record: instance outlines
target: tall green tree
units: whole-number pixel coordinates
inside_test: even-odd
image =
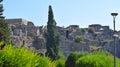
[[[57,31],[56,22],[54,19],[53,11],[51,6],[49,6],[48,16],[47,29],[46,40],[47,40],[46,44],[47,50],[47,54],[50,58],[54,60],[58,58],[59,46],[59,36]]]
[[[3,7],[3,3],[2,5],[1,2],[4,0],[0,0],[0,37],[0,41],[5,41],[5,43],[8,43],[9,41],[9,30],[8,23],[4,21],[6,20],[4,19],[5,17],[3,15],[3,11],[4,11]]]

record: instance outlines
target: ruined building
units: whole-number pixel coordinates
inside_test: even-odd
[[[61,52],[63,52],[65,56],[68,56],[70,52],[76,51],[80,52],[81,51],[87,51],[89,52],[97,50],[106,50],[113,54],[114,54],[113,43],[114,39],[113,41],[113,34],[114,36],[113,30],[110,29],[109,26],[103,26],[99,24],[92,24],[91,26],[90,24],[88,28],[79,28],[79,25],[71,25],[67,27],[66,28],[57,26],[58,31],[60,34],[60,45],[59,47]],[[21,18],[17,18],[13,19],[6,19],[6,20],[9,24],[11,32],[10,31],[11,43],[15,44],[13,45],[16,46],[22,46],[32,50],[40,54],[45,55],[46,49],[46,39],[44,37],[44,33],[47,29],[47,27],[45,26],[35,26],[33,23],[33,22],[25,20]],[[120,44],[120,39],[118,38],[116,38],[116,54],[119,58],[120,56],[120,47],[119,42]],[[77,36],[82,36],[82,40],[79,42],[75,42],[76,35]],[[120,37],[120,32],[116,32],[116,35],[117,33]],[[90,29],[94,32],[91,33],[90,31],[89,33]]]
[[[16,18],[14,19],[6,19],[6,23],[7,21],[10,27],[10,31],[12,31],[10,33],[11,43],[15,44],[13,45],[15,46],[19,47],[17,46],[23,46],[27,48],[31,49],[41,54],[41,53],[44,54],[45,54],[46,50],[45,44],[45,40],[42,35],[43,31],[42,32],[43,26],[36,26],[38,27],[34,26],[33,22],[25,20],[25,19],[20,18]]]

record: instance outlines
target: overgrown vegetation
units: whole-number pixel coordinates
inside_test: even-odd
[[[86,52],[81,52],[83,53],[79,52],[74,52],[69,55],[67,61],[66,59],[65,67],[113,67],[113,62],[114,64],[113,60],[113,56],[109,53],[105,51],[98,51],[90,53]],[[116,62],[117,66],[118,67],[120,67],[120,60],[118,57],[117,59],[117,64]]]
[[[55,67],[53,63],[52,65],[52,61],[51,63],[50,58],[46,57],[42,57],[38,55],[30,50],[23,48],[19,47],[19,48],[12,47],[11,45],[6,45],[8,46],[5,46],[4,50],[1,50],[0,53],[0,67]]]
[[[65,67],[75,67],[75,63],[77,59],[77,53],[71,53],[68,57],[66,62],[65,63]]]
[[[70,55],[68,57],[66,61],[64,58],[60,59],[54,61],[47,57],[45,57],[41,56],[36,53],[35,53],[32,51],[22,47],[14,47],[10,45],[8,45],[2,50],[0,50],[0,67],[113,67],[113,56],[109,53],[105,51],[98,51],[90,53],[86,52],[74,52],[70,53]],[[120,60],[118,57],[117,60],[117,64],[116,62],[117,67],[120,67]]]
[[[65,63],[65,67],[75,67],[77,59],[88,54],[87,52],[74,52],[70,53],[70,54],[67,59]]]
[[[113,60],[110,56],[100,55],[89,55],[82,57],[77,60],[76,63],[76,67],[80,67],[78,66],[85,67],[113,67]]]
[[[58,67],[65,67],[65,59],[59,59],[55,61],[55,66]]]
[[[88,33],[94,33],[93,29],[88,29]]]
[[[83,40],[83,36],[77,35],[75,38],[75,42],[79,42],[78,43]]]

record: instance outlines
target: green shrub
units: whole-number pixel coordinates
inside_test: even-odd
[[[78,34],[75,38],[75,42],[79,42],[83,40],[83,36],[78,36]]]
[[[89,54],[96,55],[103,55],[107,56],[111,56],[113,55],[108,52],[103,50],[101,51],[95,51]]]
[[[0,67],[53,67],[53,65],[50,60],[49,58],[45,57],[38,56],[38,55],[30,50],[23,48],[19,47],[19,48],[12,47],[11,45],[6,45],[8,46],[5,46],[4,50],[1,50],[0,53]]]
[[[112,57],[103,55],[86,55],[88,56],[84,56],[80,58],[76,61],[76,67],[81,67],[79,66],[84,67],[113,67],[113,61]]]
[[[113,57],[109,52],[105,51],[96,51],[91,53],[85,52],[74,52],[70,53],[70,54],[67,59],[65,63],[65,67],[113,67],[113,63],[114,63]],[[116,60],[116,65],[117,63],[116,67],[120,67],[120,60],[118,57]]]
[[[73,52],[71,53],[70,54],[67,59],[65,63],[65,67],[75,67],[75,63],[77,59],[77,54]]]
[[[76,52],[77,56],[77,59],[83,56],[85,56],[89,54],[88,52]]]
[[[82,33],[85,33],[86,32],[85,29],[82,28],[80,29]]]
[[[110,52],[104,51],[97,51],[93,52],[89,54],[85,55],[81,57],[79,57],[79,58],[76,62],[76,67],[113,67],[114,60],[112,59],[114,59],[112,55],[113,54],[108,53]],[[116,58],[116,67],[120,67],[120,59],[118,58]]]
[[[65,67],[65,59],[59,59],[55,61],[55,63],[56,67]]]
[[[4,43],[4,41],[1,41],[0,44],[1,47]]]
[[[76,61],[77,59],[88,54],[87,52],[74,52],[70,53],[70,54],[67,59],[65,63],[65,67],[75,67]]]
[[[93,29],[88,29],[88,33],[94,33]]]
[[[65,56],[63,52],[59,51],[58,56],[59,59],[65,59]]]

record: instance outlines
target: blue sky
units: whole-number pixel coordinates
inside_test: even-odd
[[[64,27],[71,25],[79,25],[80,28],[88,27],[88,25],[93,24],[109,25],[111,29],[112,27],[113,29],[113,24],[112,20],[113,20],[112,16],[109,14],[112,12],[116,12],[120,13],[120,0],[4,0],[3,4],[4,6],[5,11],[4,12],[4,17],[5,15],[7,19],[10,18],[23,18],[27,20],[33,21],[36,26],[46,25],[47,24],[48,16],[48,6],[51,4],[54,12],[54,16],[58,26],[66,26]],[[120,15],[118,15],[116,19],[116,29],[119,30],[120,30]]]

